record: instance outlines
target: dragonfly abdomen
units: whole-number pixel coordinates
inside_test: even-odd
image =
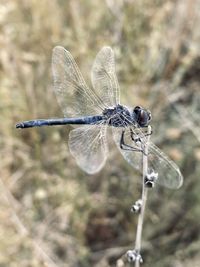
[[[48,126],[67,125],[71,124],[72,125],[77,125],[92,124],[96,124],[100,123],[103,119],[103,116],[98,115],[96,116],[89,116],[77,118],[68,118],[50,119],[40,119],[36,120],[26,121],[16,124],[16,128],[28,128],[35,127]]]

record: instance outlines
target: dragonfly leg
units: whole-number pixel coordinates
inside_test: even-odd
[[[121,135],[120,142],[120,148],[123,150],[132,151],[143,152],[143,150],[136,147],[131,146],[125,143],[124,137],[125,131],[126,130],[123,130]]]
[[[140,137],[135,137],[133,132],[131,128],[130,130],[130,133],[132,141],[134,141],[136,144],[136,142],[140,142],[142,147],[141,152],[142,150],[142,153],[146,156],[148,156],[148,154],[144,152],[144,143],[143,145],[142,141]],[[152,130],[151,132],[144,135],[145,137],[151,135],[152,134]]]
[[[141,143],[141,138],[139,137],[135,137],[133,132],[131,128],[130,130],[130,134],[132,141],[136,142],[134,143],[139,142]]]
[[[134,137],[134,133],[133,133],[132,129],[130,129],[131,139],[135,142],[139,142],[137,141],[141,142],[141,138],[139,137]],[[150,133],[147,133],[147,132],[143,135],[146,137],[152,135],[153,132],[152,129]]]

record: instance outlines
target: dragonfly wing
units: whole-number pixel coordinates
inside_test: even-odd
[[[93,91],[89,89],[84,80],[80,71],[71,54],[66,50],[62,47],[58,46],[53,49],[52,62],[52,67],[54,83],[54,91],[56,95],[63,112],[66,117],[77,117],[89,115],[94,115],[98,114],[102,111],[103,107],[99,103]]]
[[[117,79],[115,69],[115,63],[114,54],[113,50],[109,47],[105,46],[107,47],[103,47],[97,55],[93,64],[91,75],[92,84],[96,94],[103,102],[107,107],[115,106],[119,103],[120,99],[119,92],[120,94],[118,81]]]
[[[154,171],[158,173],[158,183],[169,188],[174,189],[180,188],[183,182],[183,177],[180,171],[178,166],[162,151],[154,144],[151,142],[149,142],[148,151],[149,149],[148,160],[148,164],[150,171],[151,169],[156,170]]]
[[[97,173],[104,165],[107,158],[108,151],[106,137],[106,125],[93,125],[87,126],[85,125],[70,131],[69,138],[69,148],[71,153],[75,158],[78,165],[86,172],[92,174]]]
[[[177,189],[181,186],[183,182],[183,178],[181,173],[177,165],[163,152],[155,145],[151,141],[148,144],[148,170],[149,174],[153,169],[158,174],[158,178],[157,182],[162,185],[169,188],[173,189]],[[123,156],[128,162],[131,165],[136,169],[142,172],[142,154],[141,150],[143,149],[144,145],[147,141],[145,134],[143,133],[141,129],[132,127],[126,127],[125,130],[124,140],[127,145],[135,148],[137,151],[130,151],[121,149],[120,145],[120,141],[122,132],[122,129],[113,129],[113,133],[114,139],[120,151]],[[133,138],[135,141],[131,139],[130,129],[133,133]],[[141,142],[137,140],[140,138]]]

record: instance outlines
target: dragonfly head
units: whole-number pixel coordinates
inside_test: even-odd
[[[150,111],[143,108],[139,106],[136,106],[133,110],[133,115],[136,121],[140,127],[143,127],[148,126],[149,123],[151,119],[151,113]]]

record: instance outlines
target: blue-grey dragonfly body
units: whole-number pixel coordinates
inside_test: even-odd
[[[136,169],[141,170],[143,148],[148,139],[145,133],[145,128],[148,126],[151,119],[151,112],[139,106],[130,109],[125,106],[120,104],[120,92],[115,70],[114,53],[110,47],[103,47],[97,55],[92,68],[91,76],[93,91],[87,86],[71,54],[62,47],[58,46],[53,49],[52,66],[54,81],[54,91],[64,114],[65,118],[51,119],[43,119],[20,122],[15,126],[18,128],[27,128],[34,127],[71,124],[80,126],[70,131],[69,139],[69,147],[70,151],[75,158],[79,166],[88,173],[92,174],[98,172],[104,165],[108,154],[106,134],[108,127],[112,128],[113,136],[118,148],[126,160]],[[148,154],[149,170],[155,170],[158,174],[158,183],[170,188],[179,188],[182,184],[183,178],[176,164],[171,160],[157,147],[152,142],[148,142]]]
[[[151,118],[151,113],[141,107],[137,106],[134,108],[132,112],[126,107],[118,104],[116,107],[103,110],[102,115],[90,116],[85,116],[78,118],[70,118],[48,119],[40,119],[36,120],[26,121],[16,124],[16,128],[26,128],[46,126],[64,125],[69,124],[74,125],[72,124],[79,125],[90,125],[103,124],[107,124],[114,127],[122,127],[127,126],[131,126],[134,124],[135,126],[144,127],[148,126],[148,124]]]

